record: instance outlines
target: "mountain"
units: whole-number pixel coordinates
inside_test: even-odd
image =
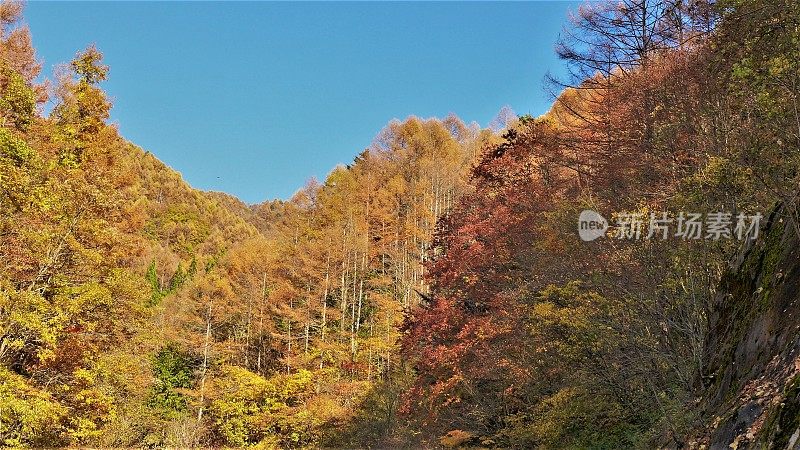
[[[280,446],[317,445],[347,423],[356,405],[378,386],[395,386],[406,371],[396,351],[398,328],[404,313],[427,290],[423,266],[437,217],[451,207],[466,188],[464,180],[471,157],[493,134],[466,126],[457,118],[393,121],[350,166],[335,168],[323,184],[312,181],[289,200],[249,205],[223,193],[197,191],[150,153],[125,140],[107,121],[111,104],[99,86],[109,73],[98,50],[90,46],[70,63],[71,74],[58,80],[52,113],[44,117],[37,106],[47,99],[45,90],[35,82],[39,70],[26,28],[12,28],[22,9],[17,3],[3,3],[3,52],[0,153],[2,191],[0,333],[0,436],[6,446],[129,445],[169,446],[270,444]]]

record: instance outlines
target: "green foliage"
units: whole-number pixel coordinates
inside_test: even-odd
[[[190,265],[185,276],[189,279],[193,278],[197,273],[197,261],[196,257],[193,257],[191,261]]]
[[[532,116],[533,115],[528,114],[524,114],[520,116],[519,115],[518,120],[520,125],[524,127],[527,126],[532,123],[537,119]]]
[[[180,261],[175,271],[166,286],[162,286],[157,269],[156,262],[152,260],[148,268],[145,277],[150,288],[150,306],[158,305],[166,296],[174,293],[196,274],[196,260],[193,259],[189,271],[185,271]]]
[[[146,274],[146,278],[149,285],[151,291],[150,302],[151,305],[158,305],[165,294],[162,291],[161,284],[159,280],[155,261],[152,261],[148,267]]]
[[[173,416],[187,408],[187,397],[179,390],[192,388],[194,381],[194,374],[195,362],[173,344],[168,344],[159,351],[152,359],[153,373],[156,378],[148,404],[149,406],[168,416]]]
[[[187,279],[188,275],[184,270],[180,262],[177,267],[175,272],[171,278],[169,284],[169,290],[173,292],[182,286]]]

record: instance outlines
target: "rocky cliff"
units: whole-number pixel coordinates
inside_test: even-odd
[[[725,271],[709,312],[709,326],[701,379],[698,383],[700,405],[705,425],[690,443],[693,448],[725,449],[758,448],[792,449],[800,448],[800,287],[800,228],[787,207],[778,205],[766,219],[758,239],[750,242]]]

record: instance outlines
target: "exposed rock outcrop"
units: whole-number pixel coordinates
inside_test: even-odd
[[[777,206],[766,219],[758,239],[750,242],[726,270],[709,312],[709,328],[699,391],[705,424],[691,440],[691,448],[727,449],[758,448],[792,449],[800,448],[800,329],[800,229],[785,206]]]

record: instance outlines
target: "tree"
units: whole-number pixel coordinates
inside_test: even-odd
[[[64,142],[68,147],[61,156],[64,161],[80,162],[86,152],[105,127],[105,122],[108,118],[111,105],[102,90],[96,86],[107,77],[108,67],[101,64],[102,55],[94,46],[90,46],[84,51],[77,54],[70,65],[70,72],[62,74],[57,89],[59,102],[53,110],[51,115],[60,128]]]

